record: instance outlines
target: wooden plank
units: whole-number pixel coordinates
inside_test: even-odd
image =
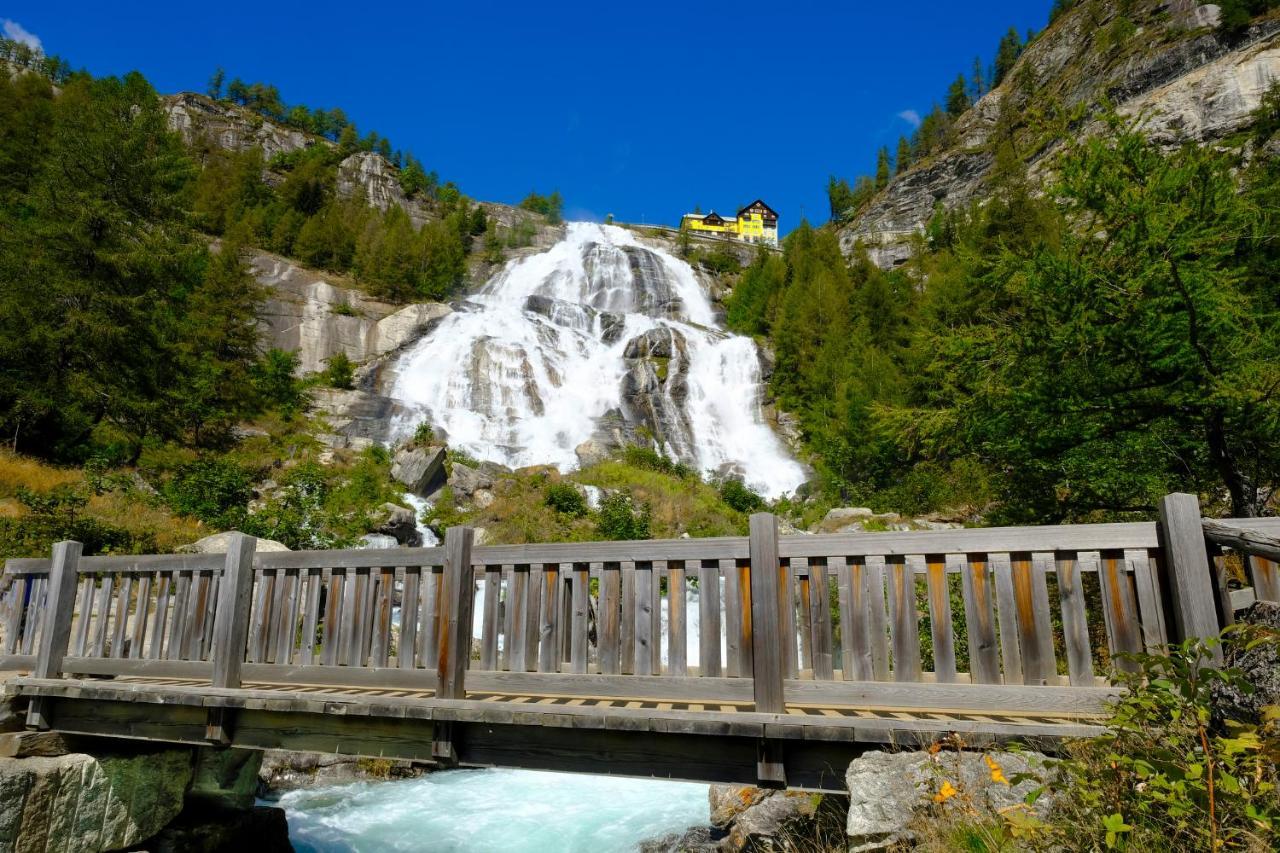
[[[378,571],[370,656],[372,666],[386,667],[389,660],[391,648],[392,614],[395,585],[395,567],[381,567]]]
[[[621,561],[620,653],[620,668],[623,675],[633,674],[635,670],[635,655],[634,648],[635,640],[636,592],[635,565],[633,561]]]
[[[813,615],[811,607],[812,582],[807,558],[793,558],[787,562],[794,592],[798,586],[796,597],[797,647],[799,655],[799,670],[804,671],[813,671]],[[798,677],[792,674],[787,677]]]
[[[248,640],[247,661],[251,663],[265,662],[267,639],[270,629],[271,604],[274,596],[275,570],[259,573],[254,579],[252,597],[252,604]],[[170,642],[171,648],[180,634],[176,620]],[[175,611],[181,610],[181,606],[175,606]]]
[[[946,556],[942,554],[926,555],[927,582],[931,636],[933,649],[935,678],[939,683],[950,683],[956,681],[956,669],[950,595],[946,569]]]
[[[866,558],[864,576],[865,588],[863,598],[868,616],[867,626],[874,678],[878,681],[887,681],[890,677],[888,642],[888,618],[886,612],[886,558],[873,556]]]
[[[798,674],[798,643],[796,619],[796,598],[795,591],[797,583],[796,574],[790,565],[780,560],[777,570],[779,577],[778,589],[779,629],[781,631],[783,678],[795,678]]]
[[[151,638],[151,644],[147,651],[148,659],[157,660],[164,657],[164,652],[170,591],[172,580],[171,576],[161,572],[157,572],[155,577],[158,590],[156,606],[152,617]]]
[[[718,562],[724,582],[724,600],[726,651],[726,674],[731,677],[749,677],[749,670],[744,671],[743,663],[744,633],[748,630],[749,622],[744,623],[745,601],[749,600],[749,589],[744,591],[742,580],[743,574],[735,560],[723,559]]]
[[[1056,664],[1053,653],[1051,627],[1049,620],[1047,592],[1042,607],[1033,587],[1033,554],[1026,552],[1018,552],[1011,555],[1011,577],[1013,584],[1019,646],[1022,658],[1024,684],[1043,685],[1056,678]]]
[[[992,577],[986,554],[968,554],[962,579],[971,667],[971,676],[974,682],[982,684],[998,684],[1002,682],[998,653],[992,584]]]
[[[1070,683],[1074,686],[1091,686],[1094,682],[1084,591],[1076,553],[1071,551],[1056,553],[1055,558],[1062,617],[1064,642],[1067,658]]]
[[[1197,497],[1189,494],[1171,494],[1162,499],[1159,509],[1159,544],[1165,557],[1177,632],[1173,640],[1216,637],[1221,629],[1216,602],[1217,592],[1210,572],[1201,513]],[[1222,662],[1221,647],[1215,646],[1210,654],[1216,665]],[[1126,545],[1133,548],[1150,546]]]
[[[554,576],[548,575],[543,581],[549,586],[554,585],[556,614],[555,629],[553,633],[554,653],[558,671],[568,671],[570,667],[572,639],[573,609],[571,589],[574,564],[560,563]]]
[[[1010,558],[1007,554],[992,554],[990,560],[995,580],[997,610],[1001,657],[1004,683],[1009,684],[1023,683],[1022,651],[1019,645],[1016,597]]]
[[[219,591],[220,599],[215,621],[212,660],[211,685],[216,688],[235,688],[240,686],[249,625],[251,593],[253,587],[255,538],[234,532],[229,538]]]
[[[499,667],[502,671],[512,669],[511,663],[513,652],[514,635],[513,628],[516,610],[514,595],[514,566],[504,564],[502,571],[504,578],[502,616],[503,626],[502,641],[499,652],[500,654]]]
[[[151,584],[151,577],[147,575],[141,575],[138,582],[137,605],[135,613],[133,630],[131,638],[130,653],[130,658],[139,659],[143,657],[145,643],[147,636],[147,621],[151,600],[150,596]],[[83,645],[77,645],[77,654],[82,653]],[[87,601],[87,596],[81,599]],[[82,623],[87,624],[82,617]]]
[[[784,678],[784,639],[782,635],[782,598],[779,587],[782,575],[778,550],[777,520],[771,513],[755,513],[750,518],[750,587],[751,609],[750,633],[753,665],[752,676],[754,707],[758,713],[783,713],[785,709]]]
[[[589,594],[589,563],[577,563],[573,565],[572,584],[572,610],[570,662],[571,672],[579,674],[588,672]]]
[[[208,589],[205,612],[203,619],[203,628],[198,655],[201,659],[207,659],[212,647],[213,627],[216,616],[217,602],[217,593],[221,577],[221,573],[206,572],[208,579],[207,585]]]
[[[356,665],[369,665],[374,628],[374,613],[376,602],[376,567],[357,569],[357,577],[360,603],[359,614],[359,635],[356,653]]]
[[[320,623],[320,592],[324,581],[321,568],[312,567],[305,570],[303,575],[306,585],[303,609],[304,609],[299,662],[306,666],[315,663],[315,652],[317,628]]]
[[[118,658],[127,656],[123,653],[128,623],[133,583],[133,576],[126,576],[122,579],[117,595],[110,656]]]
[[[1246,559],[1256,598],[1258,600],[1280,603],[1280,563],[1257,556],[1248,555]]]
[[[559,564],[547,564],[537,568],[542,578],[541,588],[542,592],[538,615],[538,642],[537,671],[546,673],[559,671],[559,621],[563,609],[561,605],[562,585],[559,580],[560,568]]]
[[[94,627],[94,638],[92,644],[91,657],[103,657],[106,644],[110,605],[114,580],[113,575],[106,575],[102,578],[98,593],[96,607],[96,621]]]
[[[1244,555],[1250,555],[1273,561],[1280,561],[1280,537],[1269,535],[1265,532],[1240,525],[1243,520],[1237,520],[1236,524],[1230,525],[1206,518],[1201,520],[1202,528],[1205,538],[1222,547],[1230,548]]]
[[[275,631],[273,638],[274,647],[272,655],[273,662],[284,664],[292,664],[297,638],[297,617],[299,569],[286,569],[277,579],[279,608],[277,613]]]
[[[600,629],[599,652],[599,664],[600,672],[607,675],[615,675],[621,673],[621,632],[622,576],[621,565],[616,562],[602,563],[602,573],[600,587],[600,603],[598,615]]]
[[[920,680],[921,671],[918,628],[918,617],[915,594],[914,572],[908,565],[904,556],[892,555],[886,558],[890,614],[890,635],[892,646],[894,680],[900,682],[912,682]]]
[[[652,647],[655,639],[653,635],[653,625],[651,616],[654,599],[653,587],[655,583],[653,563],[648,561],[640,561],[635,564],[634,580],[635,584],[635,614],[634,621],[635,641],[632,653],[634,661],[633,668],[634,673],[639,676],[647,676],[655,674],[652,659]]]
[[[497,565],[484,566],[484,606],[482,626],[481,655],[480,668],[486,670],[496,670],[498,666],[498,641],[500,629],[501,597],[501,566]]]
[[[199,623],[203,615],[205,601],[200,600],[200,574],[192,573],[188,580],[187,598],[180,636],[178,655],[180,659],[191,659],[198,656],[198,632],[203,626]]]
[[[650,671],[656,675],[662,673],[662,634],[661,619],[662,581],[666,579],[668,568],[668,560],[654,560],[653,565],[653,579],[651,589],[652,600],[649,612],[651,645],[650,646]]]
[[[78,620],[72,654],[83,657],[88,641],[95,586],[93,577],[81,577],[77,606]],[[16,617],[20,615],[17,605],[18,598],[23,582],[19,580],[11,585],[6,600],[8,607],[5,625],[6,632],[4,649],[5,653],[12,653],[16,636]]]
[[[527,611],[526,602],[530,573],[530,566],[526,564],[518,564],[513,566],[510,589],[507,604],[510,615],[509,631],[506,639],[509,650],[507,654],[508,663],[507,669],[513,672],[526,672],[526,643],[527,633],[525,626]]]
[[[1149,653],[1158,653],[1168,644],[1168,635],[1164,615],[1162,587],[1160,580],[1162,572],[1159,552],[1155,549],[1126,552],[1126,558],[1133,578],[1137,599],[1144,646]]]
[[[321,654],[323,664],[327,666],[337,666],[340,662],[343,608],[346,598],[346,571],[334,568],[329,574],[326,595]]]
[[[422,581],[422,596],[420,608],[419,641],[420,645],[419,658],[421,665],[427,668],[433,668],[438,657],[438,641],[440,604],[440,597],[443,575],[443,571],[437,571],[438,566],[424,567]]]
[[[545,571],[540,571],[531,566],[529,573],[529,585],[526,602],[527,610],[525,621],[525,652],[524,671],[536,671],[539,656],[540,622],[539,611],[545,590],[547,577]]]
[[[830,680],[834,679],[834,660],[833,637],[830,613],[830,590],[828,574],[824,562],[813,561],[809,562],[809,598],[808,603],[812,636],[812,667],[815,679]]]
[[[1103,605],[1107,623],[1109,648],[1117,668],[1123,671],[1137,671],[1136,662],[1115,658],[1118,654],[1142,652],[1134,590],[1131,579],[1125,570],[1126,562],[1122,551],[1108,550],[1100,552],[1100,575]]]
[[[172,622],[169,643],[166,649],[166,658],[178,660],[183,659],[185,652],[187,640],[186,626],[189,613],[191,576],[191,572],[179,572],[175,578],[175,592],[172,604]]]
[[[856,557],[849,560],[839,557],[829,558],[828,566],[836,572],[839,591],[841,643],[842,649],[842,675],[844,680],[868,681],[874,678],[868,626],[869,622],[869,606],[866,599],[865,558]]]
[[[442,572],[441,615],[439,633],[436,696],[446,699],[461,699],[466,697],[465,679],[471,648],[473,606],[474,602],[474,575],[471,551],[475,533],[470,527],[451,527],[446,530],[444,563]]]
[[[47,596],[49,577],[46,575],[35,579],[27,613],[27,621],[25,626],[22,647],[23,653],[29,654],[35,652],[38,638],[41,634],[45,613],[45,604]]]
[[[722,677],[720,573],[718,563],[707,560],[698,562],[699,640],[699,675],[707,677]]]

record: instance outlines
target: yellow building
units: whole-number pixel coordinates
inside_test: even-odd
[[[778,243],[778,214],[761,200],[757,200],[738,211],[735,219],[729,220],[712,211],[706,215],[691,213],[683,216],[681,227],[695,234],[716,235],[751,243],[759,243],[776,247]]]

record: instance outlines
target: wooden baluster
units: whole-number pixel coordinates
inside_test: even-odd
[[[502,570],[504,578],[503,607],[502,617],[503,625],[503,639],[500,650],[500,668],[505,671],[512,671],[516,669],[514,665],[516,614],[518,610],[515,586],[515,567],[511,565],[504,565]]]
[[[1022,655],[1019,642],[1016,597],[1010,560],[1008,554],[995,554],[990,557],[995,581],[999,634],[1004,684],[1020,684],[1024,680],[1022,661]]]
[[[599,669],[602,674],[615,675],[619,674],[621,669],[621,629],[622,583],[621,565],[616,562],[603,563],[601,575],[598,612],[599,628]]]
[[[158,591],[156,608],[153,614],[151,632],[151,642],[147,652],[147,659],[161,659],[164,654],[164,649],[169,605],[171,578],[170,574],[164,571],[158,571],[155,576]]]
[[[754,710],[760,713],[785,714],[784,679],[785,675],[783,621],[784,598],[779,587],[784,576],[778,551],[777,519],[769,513],[758,513],[750,516],[749,537],[750,571],[750,636],[752,648],[752,667]],[[786,787],[786,777],[780,742],[761,739],[758,746],[757,781],[760,786]]]
[[[500,627],[501,599],[501,565],[484,565],[484,607],[482,627],[481,660],[480,665],[481,669],[490,671],[498,669],[498,639]]]
[[[834,680],[834,662],[832,629],[830,611],[830,588],[825,561],[814,559],[809,562],[809,597],[807,603],[812,634],[812,658],[813,678],[823,680]]]
[[[813,661],[814,650],[813,645],[813,616],[811,602],[813,585],[809,562],[806,558],[792,558],[786,561],[788,572],[783,575],[783,582],[790,575],[792,588],[799,587],[796,610],[798,614],[797,625],[798,632],[797,647],[799,654],[799,668],[796,674],[788,677],[799,677],[800,672],[809,671],[811,677],[817,677],[812,672],[814,668]]]
[[[675,676],[684,676],[688,675],[687,664],[686,586],[686,571],[684,562],[670,562],[668,568],[668,674]]]
[[[1047,591],[1042,573],[1035,564],[1031,553],[1020,552],[1011,555],[1011,571],[1018,628],[1019,645],[1022,652],[1024,684],[1045,685],[1056,678],[1056,664],[1052,644],[1051,624],[1049,618]]]
[[[888,634],[888,619],[886,611],[886,561],[884,557],[872,556],[866,559],[863,571],[865,612],[868,618],[867,629],[871,653],[873,678],[878,681],[887,681],[890,677]]]
[[[114,576],[110,574],[105,574],[102,579],[97,598],[96,617],[94,628],[94,638],[92,644],[91,656],[99,658],[103,657],[106,645],[110,605],[114,580]]]
[[[635,633],[635,642],[633,651],[635,675],[647,676],[654,674],[651,651],[654,640],[651,614],[654,600],[653,587],[655,583],[653,563],[649,561],[638,561],[635,566],[635,615],[634,619]]]
[[[572,568],[572,588],[571,599],[572,609],[570,661],[570,671],[576,674],[585,674],[588,670],[589,598],[589,563],[573,563]]]
[[[1055,553],[1055,560],[1061,606],[1064,642],[1067,657],[1070,685],[1075,686],[1093,686],[1094,679],[1083,585],[1076,553],[1071,550]]]
[[[1117,669],[1129,672],[1136,671],[1139,665],[1135,662],[1117,656],[1142,651],[1142,643],[1139,631],[1134,589],[1122,551],[1107,550],[1100,553],[1099,576],[1110,651]]]
[[[76,634],[73,649],[73,656],[85,656],[93,607],[94,579],[90,576],[84,576],[80,582],[80,591],[78,600]],[[16,638],[15,632],[6,626],[5,653],[12,653],[13,642]],[[14,593],[21,588],[21,578],[16,578],[10,592],[11,605],[16,599]],[[18,614],[17,608],[11,606],[11,614]]]
[[[916,682],[920,680],[921,669],[919,648],[918,617],[915,594],[914,569],[902,555],[893,555],[886,558],[890,608],[892,615],[890,630],[892,646],[894,680],[900,682]]]
[[[635,647],[636,601],[636,574],[634,561],[623,561],[621,567],[620,656],[620,666],[621,674],[627,675],[635,673]]]
[[[779,583],[778,587],[780,609],[779,614],[783,656],[783,678],[798,678],[798,668],[797,664],[798,654],[795,589],[797,580],[795,572],[788,562],[782,561],[778,566]]]
[[[379,567],[378,572],[378,581],[374,611],[370,657],[372,667],[386,667],[389,660],[391,641],[392,615],[395,577],[395,567]]]
[[[300,647],[300,665],[309,666],[315,664],[315,651],[317,627],[319,622],[320,593],[323,582],[322,568],[316,567],[307,568],[303,626]]]
[[[524,671],[531,672],[536,671],[540,648],[540,608],[542,604],[547,578],[546,572],[529,566],[529,586],[527,590],[526,603],[527,610],[524,623],[525,633],[525,650]]]
[[[699,622],[699,675],[706,677],[720,677],[722,672],[720,574],[718,562],[707,560],[699,562],[698,573]]]
[[[111,642],[110,657],[115,658],[125,658],[124,646],[127,629],[132,589],[132,574],[123,575],[116,602],[113,630]]]
[[[956,669],[950,595],[947,574],[947,564],[945,554],[926,555],[926,564],[931,636],[933,648],[935,678],[940,683],[953,683],[956,679]]]
[[[834,572],[837,578],[842,658],[841,669],[843,680],[867,681],[873,678],[872,672],[869,637],[867,630],[868,621],[864,593],[865,560],[861,556],[847,560],[841,557],[832,557],[828,559],[828,569]]]
[[[664,560],[659,560],[652,563],[653,579],[651,589],[652,603],[649,611],[651,644],[650,649],[650,672],[655,675],[660,675],[662,671],[662,630],[661,623],[662,601],[662,581],[666,579],[668,562]]]
[[[149,613],[151,601],[150,597],[151,583],[151,575],[144,574],[139,578],[137,600],[137,605],[134,622],[134,627],[130,643],[130,658],[139,659],[143,657],[145,643],[147,635],[147,618]],[[82,610],[82,623],[84,610]]]
[[[736,561],[726,559],[719,561],[720,572],[724,579],[724,599],[726,650],[726,675],[730,677],[745,677],[742,664],[744,641],[743,603],[745,596],[742,586],[742,574]]]

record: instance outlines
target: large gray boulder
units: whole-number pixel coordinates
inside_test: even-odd
[[[843,814],[843,797],[812,794],[808,792],[768,790],[749,786],[713,785],[709,788],[710,822],[720,837],[715,848],[726,853],[792,848],[788,846],[791,838],[813,838],[820,832],[815,825],[837,812]]]
[[[484,471],[455,461],[451,467],[448,483],[453,492],[455,499],[462,500],[470,500],[476,491],[492,489],[494,479]]]
[[[1212,688],[1214,719],[1220,723],[1228,720],[1246,723],[1260,724],[1262,720],[1262,709],[1269,705],[1280,705],[1280,650],[1272,643],[1261,643],[1250,649],[1235,643],[1227,647],[1225,664],[1230,668],[1239,670],[1253,689],[1249,691],[1230,685],[1215,683]],[[1266,629],[1280,631],[1280,604],[1258,600],[1236,618],[1238,623],[1261,626]]]
[[[1008,783],[1021,773],[1043,778],[1052,771],[1045,756],[1032,752],[938,752],[912,751],[895,753],[871,751],[852,761],[845,773],[849,802],[846,826],[851,852],[884,850],[910,838],[909,826],[917,810],[933,803],[945,782],[960,793],[943,802],[954,802],[988,815],[994,815],[1003,809],[1023,803],[1028,793],[1041,785],[1036,778],[1023,779],[1014,784]],[[1041,796],[1035,807],[1042,815],[1051,803],[1050,798]]]
[[[414,493],[425,497],[444,481],[445,448],[433,446],[422,448],[402,449],[394,455],[391,476]]]
[[[63,853],[94,853],[131,847],[152,837],[182,811],[186,789],[192,777],[191,751],[186,749],[167,749],[98,757],[82,754],[0,760],[0,851],[59,851]]]
[[[235,531],[227,531],[205,537],[180,549],[183,553],[208,554],[226,553],[230,539]],[[285,545],[277,541],[258,537],[256,547],[257,552],[279,552],[292,550]]]
[[[384,503],[374,513],[371,520],[376,533],[393,537],[399,546],[418,547],[422,545],[422,537],[417,527],[417,515],[413,509],[390,503]]]

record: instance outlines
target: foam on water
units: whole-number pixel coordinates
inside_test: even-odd
[[[367,851],[427,851],[449,853],[468,851],[527,851],[531,853],[605,853],[636,850],[638,843],[709,822],[707,786],[700,784],[514,770],[461,770],[431,774],[418,779],[383,783],[363,782],[340,786],[287,792],[278,803],[287,813],[291,840],[299,853],[363,853]]]
[[[624,228],[571,222],[563,239],[547,251],[511,262],[482,289],[397,360],[391,394],[407,408],[394,430],[406,435],[425,418],[455,447],[474,457],[514,467],[547,463],[568,471],[579,463],[574,449],[593,437],[601,417],[624,406],[624,384],[637,381],[625,356],[629,343],[654,330],[679,354],[671,359],[670,378],[639,377],[654,408],[646,425],[662,435],[662,451],[708,473],[736,472],[754,489],[772,498],[793,491],[806,475],[765,422],[761,411],[761,374],[754,342],[716,329],[714,310],[689,264],[661,250],[642,245]],[[633,424],[645,420],[644,413],[631,413]],[[673,375],[687,365],[687,381]]]

